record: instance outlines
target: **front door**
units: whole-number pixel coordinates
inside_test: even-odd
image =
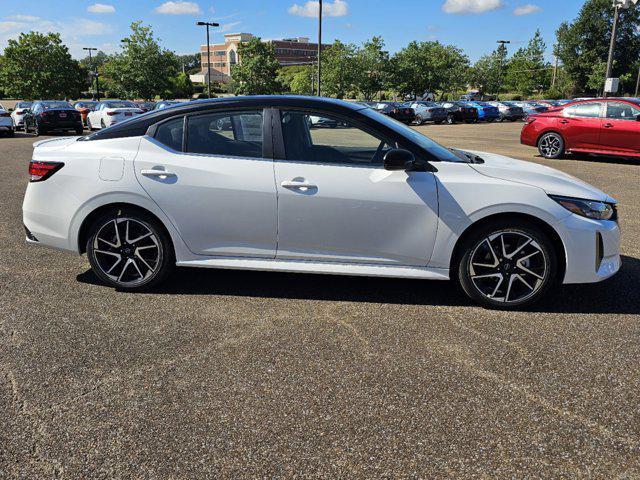
[[[171,220],[190,250],[195,254],[210,255],[274,258],[276,249],[277,208],[272,159],[263,157],[263,114],[260,110],[222,113],[208,113],[188,117],[186,121],[181,117],[171,119],[159,125],[153,137],[143,137],[135,163],[136,174],[140,184]],[[187,125],[186,140],[183,135],[183,125]]]
[[[396,145],[376,133],[345,120],[321,112],[282,111],[280,117],[286,158],[275,162],[276,184],[278,192],[278,245],[277,258],[337,262],[377,263],[419,266],[426,266],[430,258],[435,240],[437,223],[437,194],[434,174],[426,172],[386,171],[381,164],[385,152]],[[324,121],[312,121],[310,117],[321,117]]]
[[[602,119],[602,127],[600,139],[601,149],[623,153],[640,153],[640,121],[637,120],[640,113],[640,108],[631,105],[625,102],[616,102],[612,101],[606,103],[606,107],[605,118]]]

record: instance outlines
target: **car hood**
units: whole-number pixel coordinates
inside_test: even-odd
[[[485,163],[475,163],[469,165],[480,174],[499,179],[535,186],[544,190],[547,194],[610,202],[616,204],[616,200],[600,190],[577,178],[555,169],[531,162],[523,161],[500,155],[485,152],[469,151],[483,159]]]

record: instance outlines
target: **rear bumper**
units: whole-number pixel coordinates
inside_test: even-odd
[[[556,230],[560,235],[565,246],[566,268],[564,283],[568,284],[583,283],[594,283],[607,279],[619,271],[621,265],[620,250],[620,230],[618,224],[612,221],[596,221],[575,215],[571,215],[556,225]]]

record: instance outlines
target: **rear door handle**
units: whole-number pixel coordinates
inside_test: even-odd
[[[284,181],[280,183],[283,188],[298,190],[303,190],[316,189],[317,187],[316,185],[305,182],[293,181]]]
[[[164,169],[156,168],[152,169],[144,169],[140,171],[141,174],[148,177],[157,177],[162,178],[175,177],[176,175],[172,172],[168,171]]]
[[[603,126],[606,128],[612,128],[614,125],[610,123],[605,123]]]

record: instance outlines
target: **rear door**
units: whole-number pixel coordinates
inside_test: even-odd
[[[190,250],[196,254],[213,256],[274,258],[276,250],[277,211],[273,164],[270,151],[271,136],[264,143],[263,111],[259,109],[208,113],[170,119],[156,126],[151,136],[143,136],[135,163],[136,174],[140,184],[171,220]]]
[[[563,109],[563,116],[558,119],[558,127],[565,140],[567,149],[577,149],[596,150],[600,148],[599,144],[600,140],[602,102],[590,102],[577,104]]]
[[[640,107],[624,102],[608,101],[605,105],[605,117],[601,120],[602,126],[600,141],[603,149],[613,151],[624,153],[640,153],[640,121],[638,121],[640,113]]]

